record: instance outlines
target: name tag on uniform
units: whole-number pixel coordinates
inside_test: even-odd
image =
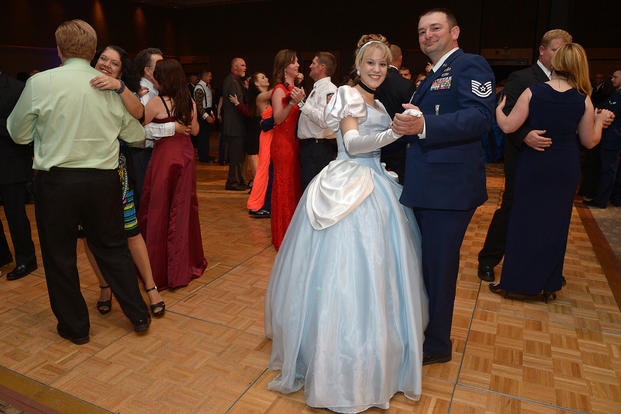
[[[432,84],[430,88],[430,90],[434,91],[439,90],[443,90],[450,89],[452,80],[452,76],[448,76],[448,77],[439,78],[435,80]]]

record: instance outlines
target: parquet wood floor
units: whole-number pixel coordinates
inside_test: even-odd
[[[99,287],[80,244],[77,249],[82,290],[91,313],[91,342],[80,347],[60,338],[55,331],[56,323],[49,306],[43,267],[24,279],[10,282],[0,278],[0,384],[27,395],[34,395],[31,389],[41,386],[59,393],[40,392],[40,402],[63,412],[88,412],[82,404],[80,410],[58,400],[73,398],[91,403],[92,412],[277,414],[326,412],[305,406],[303,390],[288,396],[266,390],[276,373],[266,369],[272,342],[263,336],[263,307],[264,293],[275,252],[271,245],[269,220],[249,219],[245,206],[247,193],[223,191],[227,167],[199,164],[197,170],[201,228],[208,265],[204,275],[182,288],[161,292],[169,310],[164,318],[154,321],[147,335],[136,335],[114,300],[112,313],[102,316],[94,309]],[[368,410],[373,413],[614,413],[621,412],[621,314],[579,214],[574,208],[565,263],[567,284],[557,300],[548,304],[507,300],[492,294],[477,276],[477,257],[493,212],[500,201],[503,181],[499,166],[488,167],[488,201],[476,211],[463,243],[452,334],[453,361],[424,367],[423,396],[416,403],[399,394],[393,398],[389,410]],[[17,387],[1,370],[25,375]],[[34,229],[33,206],[27,208]],[[1,269],[4,273],[12,269],[9,264]],[[38,247],[36,231],[32,234]]]

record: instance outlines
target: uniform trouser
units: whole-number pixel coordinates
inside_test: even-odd
[[[495,211],[489,226],[484,245],[478,256],[479,265],[484,265],[495,266],[500,263],[504,255],[506,242],[506,237],[510,212],[513,202],[513,191],[515,171],[519,154],[514,148],[508,148],[509,144],[505,139],[505,152],[504,167],[505,183],[501,206]]]
[[[70,336],[81,337],[88,335],[90,326],[87,306],[81,293],[76,260],[76,250],[78,223],[84,227],[89,248],[93,253],[105,279],[110,286],[124,313],[133,323],[149,318],[148,310],[139,291],[135,269],[123,230],[121,192],[118,171],[114,170],[52,168],[49,172],[40,171],[35,182],[35,209],[42,255],[51,307],[58,321],[59,327]]]
[[[240,184],[245,184],[242,172],[242,166],[245,154],[244,149],[244,136],[226,136],[225,139],[228,143],[229,170],[228,172],[227,185]]]
[[[300,139],[300,143],[299,158],[301,170],[300,169],[301,192],[303,193],[308,185],[316,175],[336,157],[336,149],[334,140],[325,139],[306,138],[308,139]]]
[[[26,182],[0,184],[0,192],[3,202],[5,215],[7,220],[15,253],[15,261],[16,265],[24,265],[36,263],[35,249],[31,234],[31,230],[30,223],[25,210],[26,196]],[[3,227],[0,221],[0,262],[6,261],[10,261],[11,256],[5,236]]]
[[[599,180],[596,194],[592,201],[597,204],[603,206],[607,205],[609,199],[616,205],[621,205],[621,150],[613,149],[607,149],[601,148],[600,153],[601,167]]]
[[[425,285],[429,298],[429,323],[425,331],[425,339],[422,351],[427,355],[438,357],[451,355],[452,347],[450,336],[459,265],[459,257],[461,245],[468,225],[476,209],[464,211],[448,210],[441,210],[414,208],[414,213],[421,232],[423,277]]]

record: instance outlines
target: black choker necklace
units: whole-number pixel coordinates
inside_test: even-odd
[[[358,85],[364,90],[372,95],[376,94],[375,93],[375,90],[370,88],[361,81],[363,80],[359,80]]]

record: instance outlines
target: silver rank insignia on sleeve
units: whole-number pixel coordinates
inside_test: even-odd
[[[490,81],[483,83],[483,84],[477,81],[471,79],[472,93],[479,97],[484,98],[488,97],[491,95],[492,91],[492,82]]]

